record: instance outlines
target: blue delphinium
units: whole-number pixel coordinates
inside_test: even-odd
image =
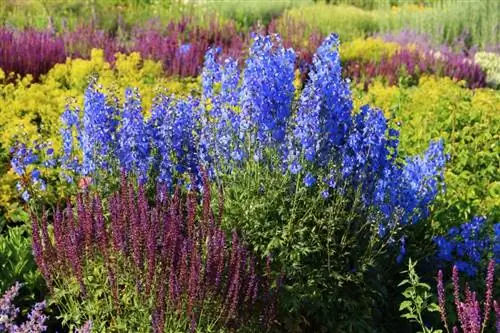
[[[499,235],[500,227],[500,223],[494,224],[491,231],[489,227],[490,225],[485,217],[481,217],[475,216],[470,221],[462,224],[458,227],[451,227],[445,236],[435,236],[434,241],[437,246],[437,259],[444,262],[456,265],[459,270],[470,276],[475,276],[482,267],[481,264],[484,264],[489,256],[492,256],[496,262],[500,262],[500,253],[498,249],[500,245],[500,239]]]
[[[386,133],[387,129],[387,122],[382,111],[373,109],[365,105],[361,109],[354,117],[350,131],[347,135],[345,144],[341,147],[342,155],[341,174],[344,181],[349,180],[354,187],[361,187],[363,190],[363,199],[366,205],[372,203],[376,181],[384,176],[384,171],[390,168],[391,159],[387,145]]]
[[[80,168],[80,164],[78,159],[75,155],[75,143],[73,133],[79,124],[79,118],[78,111],[74,110],[67,106],[66,109],[62,115],[61,118],[62,125],[60,129],[60,133],[62,140],[62,155],[60,158],[62,172],[62,176],[69,182],[73,181],[72,175],[78,173]]]
[[[291,112],[295,89],[293,84],[294,76],[295,53],[290,49],[286,49],[282,46],[281,39],[276,35],[270,36],[256,36],[250,50],[250,54],[245,63],[240,98],[240,103],[242,115],[242,122],[241,131],[251,131],[253,147],[258,160],[264,147],[281,147],[284,143]]]
[[[313,61],[313,66],[309,74],[309,78],[300,97],[293,140],[298,146],[299,151],[303,152],[306,160],[321,165],[327,165],[339,151],[339,147],[344,144],[351,123],[352,103],[348,83],[342,79],[340,57],[338,52],[339,44],[338,37],[333,34],[326,38],[315,54]],[[296,160],[300,155],[292,148],[291,160]]]
[[[185,172],[192,174],[196,174],[199,166],[198,153],[198,136],[199,128],[196,119],[198,118],[196,110],[198,102],[194,99],[182,100],[183,99],[177,101],[176,107],[174,111],[174,118],[172,121],[172,146],[174,155],[176,159],[176,171],[181,174]]]
[[[81,125],[78,137],[83,156],[81,174],[88,175],[96,171],[96,168],[103,169],[108,169],[109,156],[116,148],[115,141],[118,122],[116,118],[118,110],[110,103],[106,102],[106,96],[94,83],[92,83],[86,90],[84,98],[84,105]]]
[[[158,182],[167,185],[169,188],[173,183],[172,174],[173,176],[172,145],[172,120],[174,116],[175,109],[174,98],[170,98],[163,95],[156,96],[156,98],[152,108],[151,117],[148,122],[148,133],[151,144],[153,156],[151,160],[152,164],[152,169],[157,171],[158,175],[157,178]]]
[[[217,60],[217,56],[220,50],[220,49],[213,48],[208,50],[205,56],[204,65],[201,77],[202,77],[202,96],[206,99],[212,98],[214,94],[215,84],[221,81],[221,67]]]
[[[141,181],[146,181],[150,163],[150,147],[147,129],[142,112],[140,96],[136,90],[127,89],[125,93],[125,101],[121,118],[121,122],[118,134],[118,155],[121,168],[127,172],[135,172]]]
[[[202,99],[205,103],[205,108],[200,115],[201,128],[200,145],[200,158],[205,162],[211,161],[215,164],[214,167],[220,171],[226,166],[230,165],[232,161],[240,162],[244,155],[242,145],[245,136],[241,136],[240,125],[240,116],[236,109],[238,107],[239,97],[241,92],[240,77],[237,61],[233,59],[226,59],[223,66],[214,64],[210,62],[206,65],[210,66],[211,70],[204,70],[203,75],[203,79],[208,95],[203,94]],[[221,88],[215,93],[210,85],[219,84]],[[211,74],[215,72],[220,74],[218,78],[211,78]],[[203,151],[206,147],[207,151]]]

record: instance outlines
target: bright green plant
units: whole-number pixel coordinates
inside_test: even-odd
[[[371,37],[366,39],[362,38],[358,38],[354,40],[341,45],[341,53],[342,61],[346,61],[359,60],[363,62],[380,61],[382,57],[390,57],[397,51],[400,49],[399,44],[392,42],[386,42],[379,38],[373,38]]]
[[[419,333],[442,333],[442,330],[434,330],[433,328],[429,328],[424,322],[423,316],[425,312],[439,312],[439,307],[436,303],[432,302],[432,297],[431,288],[428,284],[421,282],[419,277],[415,270],[417,262],[412,262],[411,257],[408,262],[408,270],[401,273],[406,274],[407,272],[408,278],[403,280],[398,286],[407,286],[403,293],[405,300],[400,304],[399,311],[405,312],[401,316],[417,324],[420,328]]]
[[[10,227],[0,235],[0,290],[5,290],[16,282],[20,282],[24,285],[19,299],[23,309],[30,307],[26,306],[39,299],[45,290],[45,285],[41,276],[37,269],[32,253],[30,234],[29,229],[26,225]]]

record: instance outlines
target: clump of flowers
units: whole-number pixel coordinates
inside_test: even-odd
[[[479,269],[481,269],[481,264],[486,260],[488,256],[492,256],[496,262],[500,262],[500,223],[493,224],[493,230],[491,230],[491,223],[488,223],[486,217],[473,217],[470,222],[464,223],[457,227],[451,227],[445,236],[437,236],[433,239],[438,248],[437,257],[438,260],[455,265],[459,271],[464,273],[471,277],[477,275]]]
[[[438,193],[443,177],[442,171],[446,160],[441,142],[433,142],[423,156],[407,157],[406,161],[398,155],[399,133],[384,116],[382,111],[365,106],[354,113],[349,85],[342,78],[338,36],[332,35],[325,40],[316,53],[308,80],[298,99],[293,85],[295,56],[293,50],[284,48],[279,36],[256,36],[241,74],[235,60],[229,59],[220,64],[216,49],[207,53],[202,78],[204,89],[200,100],[194,97],[186,99],[159,95],[156,99],[149,118],[144,118],[138,92],[132,89],[127,90],[122,107],[113,96],[106,96],[94,82],[86,90],[83,110],[67,108],[62,118],[63,151],[60,161],[66,180],[107,172],[116,175],[121,169],[138,175],[141,182],[158,181],[170,187],[185,174],[193,175],[199,184],[201,179],[200,164],[207,169],[211,177],[225,174],[251,160],[297,175],[307,187],[320,186],[325,199],[338,190],[347,196],[349,191],[360,191],[365,206],[376,208],[373,214],[384,217],[385,222],[379,226],[381,234],[398,224],[415,223],[428,215],[430,205]]]
[[[500,328],[500,310],[498,306],[498,302],[493,300],[494,296],[494,284],[495,260],[490,260],[488,265],[485,283],[485,295],[482,303],[483,306],[481,310],[481,304],[475,291],[471,291],[467,284],[464,291],[465,297],[462,301],[458,266],[453,266],[452,276],[453,286],[453,293],[455,309],[458,320],[458,325],[453,325],[452,332],[459,332],[459,327],[463,333],[477,333],[484,332],[488,325],[492,310],[496,313],[496,329]],[[437,283],[439,307],[442,321],[447,332],[450,332],[447,320],[445,286],[443,282],[443,274],[441,270],[438,272]]]
[[[148,200],[146,189],[141,183],[136,187],[123,173],[119,189],[105,200],[96,193],[84,192],[77,196],[75,206],[69,201],[65,209],[54,211],[53,224],[54,242],[49,235],[49,223],[45,215],[40,219],[33,215],[33,248],[35,259],[49,286],[56,290],[65,289],[72,275],[77,282],[79,293],[74,296],[88,303],[104,289],[113,304],[108,312],[96,314],[91,311],[83,315],[99,325],[107,319],[111,321],[107,326],[117,322],[110,318],[124,318],[126,325],[133,325],[133,321],[127,322],[127,315],[133,316],[133,312],[123,295],[133,295],[141,305],[140,309],[152,318],[150,325],[154,332],[162,332],[176,327],[183,331],[200,329],[205,330],[223,327],[235,327],[260,318],[261,324],[271,325],[276,297],[269,270],[264,275],[256,257],[251,254],[235,230],[230,237],[219,227],[222,211],[217,214],[211,209],[210,186],[206,175],[203,180],[203,196],[199,197],[194,186],[184,195],[178,186],[171,196],[165,186],[160,184],[152,204]],[[102,267],[106,282],[105,286],[95,284],[95,267]],[[106,308],[106,301],[98,307]]]
[[[356,61],[351,61],[346,64],[346,75],[358,81],[364,82],[366,88],[375,77],[383,77],[391,86],[399,83],[401,78],[410,79],[412,84],[418,83],[420,76],[427,74],[449,77],[459,81],[464,80],[469,88],[480,88],[486,86],[486,74],[484,70],[470,58],[462,55],[447,51],[438,52],[431,50],[424,51],[420,50],[413,50],[409,48],[405,48],[395,52],[393,55],[384,57],[379,61],[362,62]]]
[[[15,307],[14,303],[14,298],[18,295],[19,291],[22,286],[19,282],[16,282],[10,289],[6,291],[0,299],[0,332],[17,333],[36,333],[45,331],[46,327],[45,322],[48,317],[42,313],[46,306],[45,301],[35,304],[28,316],[27,321],[19,325],[16,324],[16,319],[19,313],[19,308]]]

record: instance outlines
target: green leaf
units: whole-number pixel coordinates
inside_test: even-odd
[[[404,301],[400,304],[399,311],[405,310],[403,309],[410,308],[412,306],[412,302],[410,301]]]

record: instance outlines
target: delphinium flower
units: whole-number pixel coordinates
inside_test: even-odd
[[[136,172],[141,182],[144,182],[147,178],[150,162],[150,145],[147,133],[147,129],[142,112],[141,101],[137,90],[127,89],[125,93],[125,102],[123,106],[123,110],[121,117],[120,127],[118,132],[119,142],[118,154],[121,168],[128,172]]]
[[[70,184],[73,180],[73,176],[79,172],[80,164],[77,157],[75,154],[75,143],[73,131],[79,124],[79,119],[78,110],[74,110],[68,106],[61,116],[62,125],[60,129],[60,133],[62,140],[62,155],[60,159],[61,167],[63,171],[62,175]]]
[[[251,134],[255,157],[260,158],[262,147],[280,147],[285,141],[289,119],[291,117],[292,103],[295,92],[294,84],[293,86],[295,54],[292,50],[283,48],[279,35],[265,37],[257,35],[250,49],[250,54],[245,63],[243,74],[240,102],[243,126],[239,127],[241,131]]]
[[[397,176],[397,181],[391,189],[395,193],[391,196],[390,211],[394,212],[394,208],[398,208],[402,209],[401,223],[404,225],[410,223],[415,223],[428,216],[429,212],[429,206],[435,199],[439,192],[444,186],[444,180],[443,171],[447,158],[445,154],[442,141],[431,142],[429,147],[422,156],[414,156],[407,159],[404,165],[401,169],[393,170],[392,177]]]
[[[222,169],[230,165],[232,161],[238,162],[242,160],[245,154],[243,146],[245,137],[244,133],[239,131],[241,119],[240,115],[237,111],[238,104],[241,91],[240,80],[240,74],[236,60],[230,58],[225,60],[223,65],[213,62],[212,55],[214,50],[208,52],[204,71],[202,75],[204,86],[204,91],[202,98],[207,109],[203,113],[200,118],[202,123],[201,126],[200,149],[203,145],[207,150],[208,159],[200,157],[203,162],[212,162],[215,169],[224,172]],[[215,84],[221,86],[216,93],[213,92]],[[215,77],[213,73],[219,73]]]
[[[156,98],[152,108],[150,120],[148,122],[148,134],[150,137],[153,156],[152,157],[152,169],[158,172],[157,178],[158,182],[165,184],[169,187],[172,185],[173,167],[172,154],[172,122],[175,110],[175,102],[174,98],[169,97],[162,95],[156,96]]]
[[[86,90],[84,98],[84,104],[83,113],[78,135],[79,142],[83,155],[81,174],[86,175],[90,175],[98,169],[110,169],[109,161],[110,155],[116,147],[114,144],[116,143],[117,118],[117,109],[110,103],[106,99],[106,95],[100,91],[95,82],[92,82]],[[74,118],[66,125],[70,126],[71,122]],[[68,119],[72,117],[68,115]]]
[[[183,99],[177,101],[176,107],[174,113],[175,117],[172,121],[172,146],[176,164],[175,168],[178,173],[182,174],[186,172],[190,174],[198,174],[198,169],[197,134],[199,131],[196,119],[197,117],[196,107],[198,102],[194,99],[182,100]]]
[[[33,149],[28,147],[23,143],[15,143],[17,144],[10,149],[12,155],[11,162],[11,166],[14,171],[20,178],[16,185],[17,189],[21,194],[23,199],[28,202],[30,196],[28,187],[38,179],[39,174],[36,171],[34,175],[29,173],[29,166],[34,164],[39,161],[39,157]]]
[[[386,138],[387,122],[381,110],[374,110],[367,106],[363,106],[360,112],[354,116],[351,129],[348,135],[345,145],[342,149],[342,168],[341,173],[344,180],[349,179],[353,186],[363,188],[363,199],[368,205],[373,201],[372,196],[374,189],[377,180],[383,176],[383,172],[389,167],[390,157],[388,146],[388,141]]]
[[[348,83],[341,78],[341,65],[338,51],[339,45],[338,37],[334,33],[323,41],[313,59],[313,66],[309,74],[309,78],[300,97],[294,132],[294,139],[298,147],[298,152],[291,149],[291,165],[299,159],[299,153],[303,152],[305,159],[310,162],[314,162],[320,165],[327,165],[338,152],[338,148],[344,144],[348,133],[351,122],[352,103]]]
[[[216,48],[211,48],[205,54],[203,70],[201,75],[202,81],[202,94],[204,99],[211,99],[214,95],[214,88],[215,84],[221,81],[221,67],[217,60],[217,56],[220,50]]]
[[[449,263],[453,263],[460,271],[465,273],[469,276],[475,276],[482,267],[482,264],[485,258],[491,255],[498,262],[500,262],[500,256],[495,252],[495,248],[498,248],[500,241],[495,235],[491,235],[490,225],[485,217],[473,217],[471,221],[460,225],[459,227],[451,227],[445,236],[435,236],[434,241],[438,247],[437,260]],[[496,223],[493,227],[493,232],[500,224]]]

